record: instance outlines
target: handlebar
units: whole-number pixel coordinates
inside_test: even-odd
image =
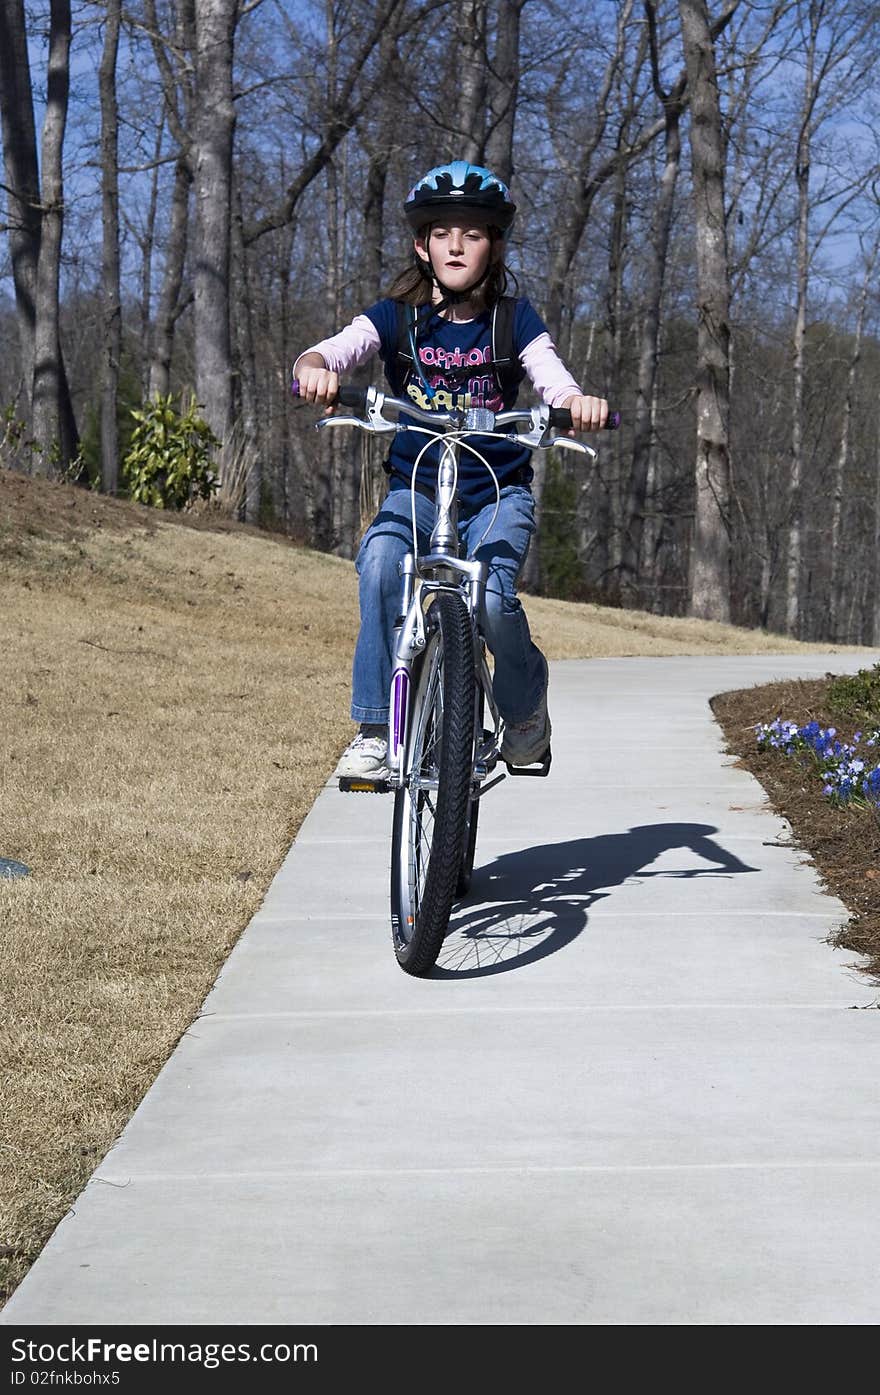
[[[383,394],[375,389],[345,384],[340,386],[337,393],[336,404],[369,415],[371,406],[376,404],[380,414],[384,407],[391,407],[432,425],[444,425],[463,430],[469,429],[468,418],[491,419],[491,424],[484,421],[469,426],[475,431],[492,431],[497,426],[501,427],[518,423],[536,423],[532,409],[515,409],[495,414],[482,409],[454,412],[423,411],[412,401],[405,401]],[[570,409],[563,407],[542,408],[547,414],[546,425],[549,430],[566,431],[573,429]],[[617,430],[621,423],[621,412],[609,411],[604,430]],[[299,397],[299,381],[294,379],[291,385],[292,394]]]

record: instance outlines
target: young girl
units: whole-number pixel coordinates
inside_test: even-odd
[[[493,343],[499,352],[495,307],[501,305],[508,279],[502,254],[516,211],[506,185],[489,171],[458,160],[430,171],[412,188],[403,206],[414,235],[414,265],[398,276],[389,293],[339,333],[316,344],[298,358],[293,370],[302,398],[329,408],[335,402],[340,377],[378,352],[395,396],[409,396],[423,409],[469,405],[497,412],[514,406],[518,381],[526,373],[545,403],[570,408],[574,430],[591,431],[604,427],[608,409],[606,400],[584,395],[558,356],[545,326],[526,298],[507,303],[508,321],[512,310],[513,364],[493,363]],[[493,693],[504,723],[501,758],[515,766],[541,762],[549,746],[551,729],[547,708],[547,661],[533,642],[515,587],[535,528],[529,451],[507,441],[483,438],[477,444],[500,478],[501,506],[490,536],[475,555],[489,564],[484,632],[494,659]],[[413,548],[410,486],[413,464],[426,439],[413,432],[394,435],[386,467],[390,476],[389,494],[363,539],[357,558],[361,623],[354,659],[351,715],[360,729],[338,764],[336,775],[375,780],[387,779],[387,727],[393,627],[401,591],[397,564]],[[481,463],[463,451],[459,471],[459,533],[465,554],[480,539],[495,506],[495,487]],[[427,545],[433,525],[433,500],[419,491],[415,496],[419,548]],[[416,486],[436,475],[439,446],[423,455]]]

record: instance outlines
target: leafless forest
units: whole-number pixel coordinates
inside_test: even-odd
[[[410,256],[400,204],[417,174],[452,157],[487,164],[510,183],[519,211],[508,260],[585,390],[604,393],[623,412],[623,429],[603,439],[599,467],[590,472],[553,459],[535,484],[542,524],[525,579],[532,590],[768,627],[806,638],[880,644],[880,10],[875,0],[617,0],[40,0],[0,0],[0,107],[4,163],[0,201],[0,464],[121,492],[133,411],[158,394],[192,394],[222,447],[216,463],[243,517],[348,556],[384,481],[379,452],[313,432],[315,413],[290,400],[290,368],[298,352],[377,299]]]

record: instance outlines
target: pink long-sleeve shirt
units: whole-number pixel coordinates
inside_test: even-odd
[[[532,340],[520,353],[520,361],[536,392],[547,405],[560,406],[573,396],[581,394],[581,389],[559,356],[549,333],[545,331]],[[341,331],[320,341],[304,352],[320,354],[329,370],[342,376],[367,361],[378,352],[382,341],[372,320],[366,314],[359,314]],[[304,354],[300,354],[294,365],[293,378],[297,378],[297,367]]]

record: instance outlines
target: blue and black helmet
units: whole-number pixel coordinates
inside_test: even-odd
[[[481,219],[507,233],[512,225],[516,209],[506,185],[488,169],[459,160],[431,170],[418,181],[410,191],[404,203],[404,209],[410,225],[415,232],[434,219],[460,210],[480,215]]]

